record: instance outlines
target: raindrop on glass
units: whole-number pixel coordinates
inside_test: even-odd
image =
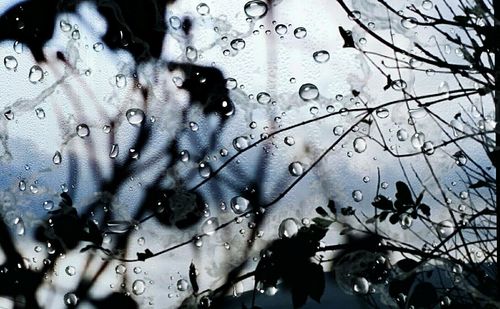
[[[85,124],[79,124],[76,129],[76,131],[77,135],[81,138],[85,138],[85,137],[89,136],[90,132],[90,131],[89,127]]]
[[[324,50],[318,50],[320,51],[315,51],[313,54],[313,59],[318,63],[324,63],[330,60],[330,55],[328,51]]]
[[[258,19],[261,18],[266,15],[266,14],[268,10],[267,4],[263,1],[259,0],[253,0],[247,2],[244,7],[244,11],[247,16],[254,19]]]
[[[296,161],[291,163],[288,168],[291,175],[296,177],[302,175],[304,171],[304,167],[301,162]]]
[[[41,67],[37,65],[35,65],[31,67],[29,73],[29,81],[34,84],[38,83],[42,81],[44,77],[44,73]]]
[[[131,125],[138,126],[140,126],[144,121],[145,117],[145,113],[140,109],[136,108],[133,108],[126,111],[126,117],[128,121]]]
[[[299,96],[300,96],[302,100],[307,101],[316,99],[319,95],[319,91],[317,87],[313,84],[307,83],[301,86],[299,90]]]
[[[9,70],[13,70],[16,71],[18,66],[18,62],[16,58],[13,56],[7,56],[5,57],[4,58],[4,63],[5,67]]]

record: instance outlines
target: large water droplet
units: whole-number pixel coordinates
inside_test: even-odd
[[[184,279],[179,279],[181,280],[178,280],[176,285],[178,290],[181,291],[185,291],[187,290],[189,286],[188,282]]]
[[[65,269],[66,274],[70,276],[74,276],[76,273],[76,268],[73,266],[67,266]]]
[[[304,167],[302,163],[297,161],[296,162],[292,162],[289,166],[289,171],[291,175],[296,177],[302,175],[304,171]]]
[[[64,32],[68,32],[72,29],[72,25],[67,21],[63,19],[59,22],[60,29]]]
[[[417,25],[417,19],[413,17],[406,17],[402,19],[401,22],[402,27],[408,29],[412,29],[416,27]]]
[[[299,96],[305,101],[313,100],[319,97],[319,91],[318,89],[314,84],[306,83],[301,86],[299,90]]]
[[[411,138],[411,142],[413,147],[417,149],[421,149],[425,141],[425,135],[421,132],[416,132]]]
[[[283,220],[279,226],[278,232],[278,236],[281,238],[290,238],[294,236],[298,233],[299,229],[299,223],[296,219],[292,218],[288,218],[284,220]]]
[[[31,67],[29,73],[29,81],[34,84],[38,83],[42,81],[44,77],[44,73],[41,67],[37,65],[35,65]]]
[[[247,16],[254,19],[258,19],[261,18],[266,15],[266,14],[268,10],[267,4],[263,1],[257,0],[254,0],[247,2],[244,7],[244,11]]]
[[[454,232],[455,228],[455,227],[452,221],[448,220],[441,221],[443,222],[438,223],[436,229],[440,237],[445,238],[449,236]]]
[[[13,56],[6,56],[4,59],[4,63],[5,67],[9,70],[13,70],[16,71],[18,66],[18,62],[16,58]]]
[[[271,102],[271,96],[266,92],[261,92],[257,94],[257,101],[261,104],[267,104]]]
[[[397,131],[396,135],[398,140],[401,141],[406,141],[408,138],[408,133],[405,129],[401,129]]]
[[[365,151],[367,148],[367,144],[364,138],[362,137],[358,137],[353,141],[353,145],[354,149],[357,153],[361,153]]]
[[[126,111],[126,117],[129,123],[135,126],[140,126],[144,121],[145,117],[145,113],[140,109],[136,108],[133,108]]]
[[[199,167],[198,166],[199,173],[202,178],[206,178],[210,177],[212,171],[210,166],[208,163],[204,162],[200,162]]]
[[[64,295],[64,303],[68,306],[73,307],[77,305],[79,300],[77,296],[73,293],[68,293]]]
[[[146,288],[146,285],[144,281],[139,279],[134,281],[132,286],[132,290],[135,295],[141,295],[145,292]]]
[[[287,33],[288,29],[286,25],[282,24],[278,24],[275,28],[276,33],[279,35],[285,35]]]
[[[362,191],[358,190],[356,190],[352,192],[352,196],[354,200],[354,201],[359,202],[361,202],[363,199],[363,195]]]
[[[85,138],[85,137],[89,136],[90,132],[90,131],[89,127],[85,124],[79,124],[76,129],[76,131],[77,135],[81,138]]]
[[[362,277],[355,277],[357,278],[353,279],[353,290],[355,293],[362,294],[367,294],[369,291],[370,284],[368,280],[366,278]]]
[[[295,140],[294,139],[292,136],[288,136],[286,137],[285,137],[284,141],[286,145],[291,146],[295,144]]]
[[[25,231],[25,225],[23,219],[19,217],[16,217],[14,221],[15,228],[16,232],[17,235],[22,236],[24,235]]]
[[[208,15],[210,13],[210,9],[208,5],[205,3],[201,3],[197,5],[196,9],[199,14],[203,16]]]
[[[126,273],[127,269],[125,265],[123,264],[118,264],[115,268],[116,275],[117,274],[122,275]]]
[[[14,118],[14,114],[11,109],[8,110],[4,112],[4,117],[8,120],[13,120]]]
[[[193,62],[195,62],[196,61],[198,57],[198,53],[197,49],[191,46],[187,46],[185,50],[185,54],[188,61]]]
[[[233,141],[233,146],[237,151],[241,151],[245,149],[249,146],[249,140],[248,138],[244,136],[242,136],[235,138]]]
[[[126,87],[127,83],[127,81],[125,75],[121,74],[117,74],[115,77],[115,84],[118,88],[122,88]]]
[[[37,108],[35,111],[36,115],[38,119],[44,119],[46,116],[44,109],[40,108]]]
[[[307,36],[307,32],[306,28],[302,27],[297,27],[294,31],[294,36],[298,39],[302,39],[306,37]]]
[[[328,51],[324,50],[320,50],[313,53],[313,59],[318,63],[324,63],[330,60],[330,55]]]
[[[245,212],[248,208],[250,203],[249,202],[246,198],[239,196],[232,198],[230,203],[231,207],[231,208],[235,214],[241,214]]]
[[[230,44],[231,46],[234,50],[241,50],[245,48],[246,44],[244,40],[240,38],[239,38],[232,40]]]

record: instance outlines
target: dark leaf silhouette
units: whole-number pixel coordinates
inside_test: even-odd
[[[345,30],[343,27],[339,26],[339,31],[341,35],[344,40],[344,44],[343,46],[344,48],[348,48],[352,47],[353,48],[355,47],[354,42],[354,40],[352,36],[352,32],[348,30]]]
[[[197,281],[197,272],[195,264],[192,261],[189,267],[189,279],[194,293],[196,293],[199,291],[199,287]]]

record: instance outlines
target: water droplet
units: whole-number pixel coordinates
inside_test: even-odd
[[[286,25],[282,24],[278,24],[275,28],[276,33],[280,35],[285,35],[287,33],[288,29]]]
[[[361,13],[359,11],[355,10],[349,13],[349,19],[353,20],[357,20],[361,18]]]
[[[247,2],[244,7],[244,11],[247,16],[254,19],[257,19],[261,18],[266,15],[266,14],[268,10],[267,4],[263,1],[257,0],[253,0]]]
[[[449,220],[445,220],[439,223],[438,222],[436,229],[438,233],[441,238],[445,238],[449,236],[454,232],[455,228],[453,222]]]
[[[44,119],[46,116],[44,109],[40,108],[37,108],[35,111],[36,115],[38,119]]]
[[[76,270],[74,266],[67,266],[65,269],[66,274],[70,276],[74,276],[76,274]]]
[[[352,192],[352,196],[354,200],[354,201],[359,202],[361,202],[363,199],[363,195],[362,191],[358,190],[356,190]]]
[[[411,216],[407,214],[404,214],[400,216],[399,220],[400,226],[401,224],[402,229],[407,229],[411,227],[413,222],[413,220]]]
[[[109,156],[111,159],[115,159],[119,154],[119,145],[117,144],[112,144],[110,151]]]
[[[422,3],[422,8],[426,10],[430,10],[432,9],[434,5],[432,1],[428,0],[424,0]]]
[[[89,127],[85,124],[79,124],[76,129],[76,131],[77,135],[81,138],[85,138],[85,137],[89,136],[90,132],[90,131]]]
[[[54,202],[50,200],[48,200],[43,203],[43,208],[48,211],[52,210],[54,206]]]
[[[179,153],[180,159],[183,162],[188,162],[190,159],[190,154],[187,150],[183,150]]]
[[[68,293],[64,295],[64,303],[68,306],[73,307],[77,305],[79,300],[77,296],[73,293]]]
[[[137,242],[139,246],[143,246],[144,245],[146,241],[144,237],[139,237],[137,240]]]
[[[4,117],[8,120],[13,120],[14,118],[14,114],[11,109],[8,110],[4,112]]]
[[[328,51],[324,50],[320,50],[313,53],[313,59],[318,63],[324,63],[330,60],[330,55]]]
[[[295,144],[295,140],[294,139],[292,136],[288,136],[286,137],[285,137],[284,141],[286,145],[291,146]]]
[[[14,51],[18,54],[21,54],[23,52],[24,48],[24,44],[18,41],[15,41],[13,45],[13,47]]]
[[[212,235],[216,230],[219,226],[219,222],[217,218],[213,217],[208,219],[203,223],[202,228],[202,232],[208,235]]]
[[[240,38],[232,40],[230,44],[233,49],[236,50],[241,50],[245,48],[246,44],[246,43],[243,39]]]
[[[195,122],[191,122],[190,121],[189,126],[191,130],[191,131],[195,132],[199,130],[199,127],[197,123]]]
[[[361,153],[365,151],[367,148],[367,144],[364,138],[362,137],[358,137],[353,141],[353,145],[354,149],[357,153]]]
[[[236,282],[233,286],[233,292],[232,290],[233,297],[239,297],[244,291],[244,287],[242,282],[240,281],[238,282]]]
[[[173,16],[169,18],[169,22],[171,27],[175,30],[177,30],[181,27],[182,23],[182,22],[179,17],[175,16]]]
[[[241,151],[245,149],[249,146],[250,143],[248,138],[244,136],[242,136],[235,138],[233,141],[233,146],[237,151]]]
[[[139,279],[134,281],[132,286],[132,290],[135,295],[142,295],[145,291],[146,285],[144,281]]]
[[[199,173],[202,178],[206,178],[210,177],[212,170],[211,172],[211,168],[209,164],[205,162],[201,162],[198,167]]]
[[[196,9],[199,14],[203,16],[205,16],[209,14],[210,13],[210,9],[208,5],[205,3],[201,3],[197,5]]]
[[[71,36],[74,41],[75,40],[79,40],[81,36],[80,33],[80,31],[76,29],[71,33]]]
[[[401,22],[402,27],[406,29],[412,29],[416,27],[418,22],[416,18],[412,17],[406,17],[402,19]]]
[[[31,185],[30,186],[30,190],[33,194],[37,194],[39,190],[37,185],[33,185],[35,184]]]
[[[408,133],[405,129],[401,129],[397,131],[396,135],[398,140],[401,141],[406,141],[408,138]]]
[[[376,114],[379,118],[383,119],[388,117],[389,116],[389,112],[388,109],[384,108],[380,108],[376,110]]]
[[[294,36],[298,39],[302,39],[306,37],[307,36],[307,32],[306,28],[302,27],[297,27],[294,31]]]
[[[267,104],[271,102],[271,96],[266,92],[261,92],[257,94],[257,101],[261,104]]]
[[[196,61],[198,57],[198,53],[197,49],[191,46],[187,46],[185,50],[185,54],[188,61],[193,62],[195,62]]]
[[[232,89],[236,89],[236,88],[238,84],[237,85],[237,80],[233,78],[227,78],[226,81],[226,88],[232,90]]]
[[[125,265],[123,264],[118,264],[115,268],[116,275],[117,274],[122,275],[126,273],[127,269]]]
[[[411,142],[413,147],[417,149],[421,149],[425,141],[425,135],[421,132],[416,132],[411,138]]]
[[[363,182],[366,183],[368,183],[370,181],[370,177],[368,176],[364,176],[363,178]]]
[[[121,74],[117,74],[115,77],[115,85],[119,88],[123,88],[127,85],[127,81],[125,75]]]
[[[16,71],[18,66],[18,62],[16,58],[13,56],[7,56],[5,57],[4,58],[4,63],[5,67],[9,70],[13,70]]]
[[[302,100],[307,101],[316,99],[319,95],[319,91],[317,87],[313,84],[307,83],[301,86],[299,90],[299,96],[300,96]]]
[[[133,108],[126,111],[126,117],[128,121],[131,125],[138,126],[142,125],[142,124],[144,121],[145,117],[145,113],[140,109],[136,108]]]
[[[283,220],[279,226],[278,232],[278,236],[281,238],[290,238],[294,236],[298,233],[299,229],[299,223],[296,219],[292,218],[288,218],[284,220]]]
[[[34,84],[38,83],[42,81],[44,77],[44,75],[43,71],[41,67],[37,65],[35,65],[31,67],[29,73],[29,81]]]
[[[423,152],[427,155],[431,155],[433,154],[435,150],[434,145],[431,141],[427,141],[423,144],[422,148]]]
[[[357,278],[353,279],[353,290],[355,293],[362,294],[367,294],[369,291],[370,284],[368,280],[366,278],[362,277],[355,277]]]
[[[394,90],[401,91],[405,90],[407,87],[407,82],[401,79],[397,79],[392,82],[391,86]]]
[[[233,197],[230,202],[231,208],[235,214],[241,214],[245,212],[248,208],[250,203],[249,202],[246,198],[239,196],[235,197]]]
[[[57,165],[61,164],[62,160],[62,156],[60,152],[58,151],[56,151],[52,159],[52,162],[56,165]]]
[[[95,52],[99,52],[103,50],[104,48],[104,44],[100,42],[95,42],[97,43],[93,44],[93,48]]]
[[[71,24],[67,21],[63,19],[59,22],[60,29],[64,32],[69,32],[72,28]]]
[[[17,235],[22,236],[24,235],[25,231],[25,225],[23,219],[19,217],[16,217],[14,221],[15,228],[16,232]]]
[[[288,169],[291,175],[296,177],[302,175],[304,171],[304,167],[301,162],[295,161],[290,164]]]
[[[177,290],[181,291],[185,291],[187,290],[189,286],[188,282],[184,279],[180,279],[179,281],[178,279],[176,286],[177,286]]]
[[[25,191],[26,189],[26,182],[24,180],[20,180],[18,186],[20,191]]]

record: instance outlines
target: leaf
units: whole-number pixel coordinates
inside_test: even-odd
[[[402,270],[406,272],[410,272],[411,271],[417,267],[419,263],[418,262],[414,260],[409,258],[405,258],[397,262],[396,265]]]
[[[393,214],[389,217],[389,220],[391,224],[396,224],[399,220],[399,214],[395,213]]]
[[[382,195],[378,195],[374,200],[372,203],[372,205],[376,208],[383,210],[392,210],[393,208],[393,202],[386,197]]]
[[[334,214],[338,213],[337,212],[336,206],[334,201],[333,200],[329,200],[327,206],[330,211]]]
[[[430,211],[430,207],[426,204],[421,204],[420,203],[419,208],[424,215],[429,216],[431,215]]]
[[[324,217],[328,216],[328,214],[324,208],[320,206],[315,209],[318,214]]]
[[[316,217],[312,219],[313,222],[320,227],[327,229],[334,221],[332,220],[319,217]]]
[[[343,48],[353,48],[355,47],[354,42],[354,40],[352,36],[352,32],[344,29],[343,27],[339,26],[339,31],[341,35],[344,40],[344,43]]]
[[[479,181],[475,183],[470,185],[469,188],[474,189],[482,187],[488,187],[489,185],[488,183],[482,180]]]
[[[397,182],[396,183],[396,190],[397,188],[396,196],[397,200],[399,200],[403,205],[407,205],[414,204],[414,203],[411,192],[407,184],[403,182],[399,181]]]
[[[136,253],[139,261],[144,261],[149,258],[153,257],[154,255],[149,249],[145,249],[144,253],[138,252]]]
[[[393,83],[392,78],[391,80],[391,76],[389,73],[387,76],[387,80],[386,84],[383,88],[384,91],[388,90],[391,86]]]
[[[377,214],[376,216],[369,218],[364,222],[367,224],[374,224],[379,216]]]
[[[415,202],[416,205],[419,205],[421,202],[423,198],[424,194],[425,191],[422,191],[417,198]]]
[[[197,281],[197,273],[195,264],[192,261],[189,268],[189,279],[194,293],[196,293],[199,291],[199,287]]]
[[[307,283],[309,290],[309,296],[314,300],[319,303],[320,303],[321,298],[324,293],[325,289],[325,278],[322,266],[320,264],[310,263],[308,269],[309,279]]]
[[[413,306],[417,308],[433,308],[438,302],[438,298],[436,290],[434,286],[429,282],[420,282],[414,289],[410,296],[408,303]]]
[[[378,218],[380,222],[383,222],[387,217],[390,213],[389,211],[385,211],[381,212]]]

